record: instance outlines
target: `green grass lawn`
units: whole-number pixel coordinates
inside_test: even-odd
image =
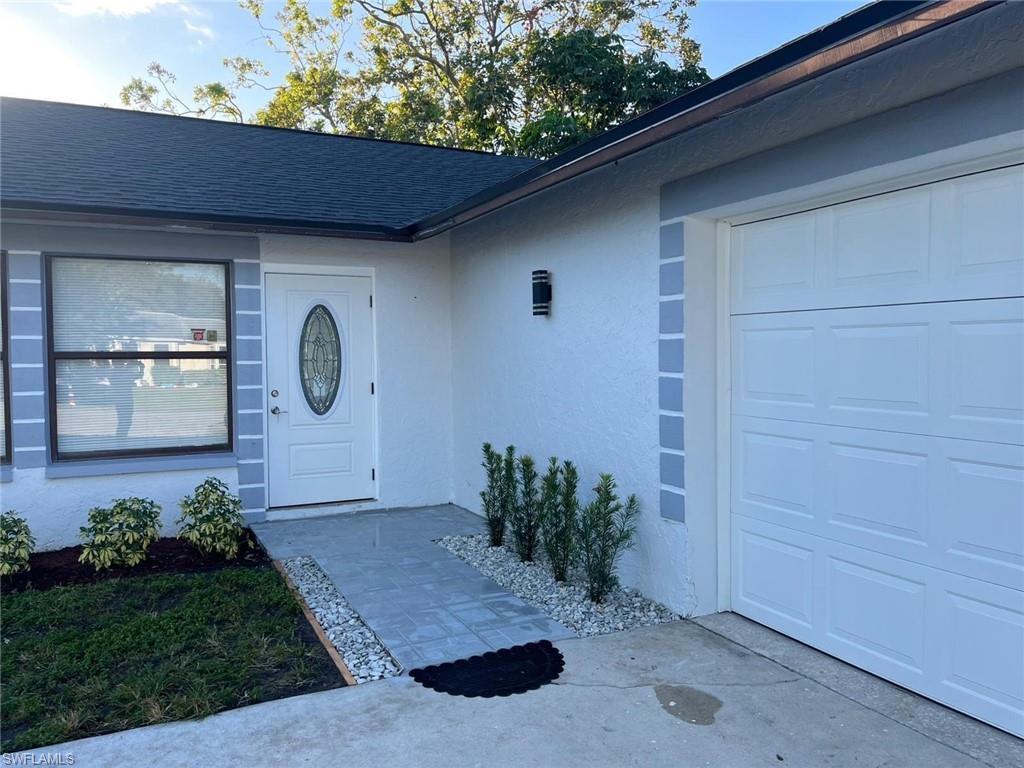
[[[149,724],[202,716],[251,703],[343,685],[339,674],[301,614],[300,608],[278,573],[267,565],[258,567],[229,567],[208,573],[155,575],[4,595],[0,598],[0,730],[2,751],[26,749]]]

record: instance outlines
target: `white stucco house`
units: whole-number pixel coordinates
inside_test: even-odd
[[[73,544],[89,507],[129,494],[153,497],[172,515],[179,497],[214,473],[238,490],[250,520],[450,503],[478,511],[483,441],[576,461],[589,484],[604,470],[643,502],[638,546],[624,564],[625,581],[688,615],[730,609],[1001,728],[1024,736],[1024,5],[1005,2],[911,3],[870,5],[547,162],[444,149],[16,99],[0,104],[3,452],[0,502],[25,516],[44,549]],[[550,315],[532,314],[532,271],[550,271]]]

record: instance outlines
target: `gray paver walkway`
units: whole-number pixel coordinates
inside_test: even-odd
[[[256,524],[252,528],[274,558],[281,559],[303,555],[313,557],[393,654],[407,668],[467,657],[475,654],[544,638],[558,641],[574,634],[433,542],[442,536],[484,532],[481,518],[453,505],[392,511],[378,511]]]

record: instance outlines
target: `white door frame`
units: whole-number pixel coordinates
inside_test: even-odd
[[[266,310],[267,274],[300,275],[317,275],[351,277],[366,277],[370,279],[371,297],[376,295],[375,269],[371,267],[351,267],[328,265],[281,263],[260,261],[263,372],[262,383],[263,401],[262,405],[263,427],[264,485],[268,493],[266,501],[268,512],[272,509],[269,501],[269,454],[267,442],[269,438],[269,416],[267,407],[267,394],[269,387],[269,372],[267,363],[268,319]],[[354,510],[378,507],[381,496],[381,479],[383,474],[379,455],[380,409],[378,405],[380,393],[377,348],[377,325],[376,320],[377,304],[374,300],[371,309],[371,367],[376,393],[372,400],[373,412],[371,418],[373,432],[371,439],[373,462],[376,469],[373,500],[343,503],[346,507]],[[338,507],[338,502],[322,506]]]
[[[759,199],[742,201],[717,209],[691,214],[693,218],[706,225],[709,219],[714,221],[717,313],[716,324],[716,498],[717,611],[731,611],[732,542],[731,537],[731,392],[732,386],[731,337],[730,230],[732,226],[785,215],[963,175],[1024,163],[1024,130],[1008,134],[832,179],[816,185],[791,189]]]

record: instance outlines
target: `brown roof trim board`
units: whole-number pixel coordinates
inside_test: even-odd
[[[482,192],[444,211],[432,215],[416,224],[414,239],[428,238],[604,165],[612,163],[669,138],[760,101],[796,85],[986,9],[1004,4],[1007,0],[919,0],[915,2],[884,1],[870,4],[649,112]]]

